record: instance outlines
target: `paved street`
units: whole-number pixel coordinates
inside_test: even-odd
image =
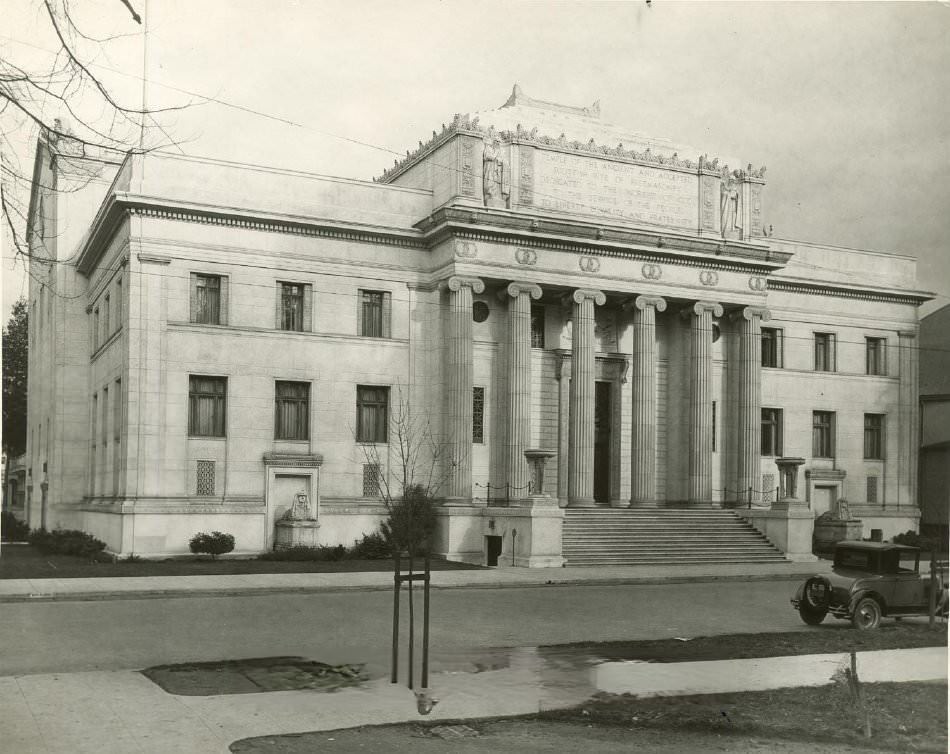
[[[131,669],[172,662],[298,654],[325,662],[366,662],[372,674],[386,673],[391,636],[392,594],[378,591],[361,592],[210,597],[82,602],[9,603],[0,606],[0,675]],[[529,588],[433,589],[431,647],[436,671],[471,656],[467,650],[597,640],[643,639],[730,633],[795,630],[802,624],[788,602],[796,581],[769,581],[597,586],[545,586]],[[421,620],[421,599],[417,601],[417,620]]]

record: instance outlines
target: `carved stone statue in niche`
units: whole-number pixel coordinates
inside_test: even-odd
[[[309,502],[308,495],[302,491],[296,494],[292,505],[282,517],[283,520],[292,521],[302,521],[313,520],[313,517]]]
[[[485,206],[507,208],[510,194],[510,169],[501,152],[501,143],[491,129],[484,141],[483,154],[483,194]]]
[[[739,171],[735,171],[730,175],[725,169],[721,184],[721,231],[724,238],[741,237],[742,231],[742,218],[743,210],[742,206],[741,181]]]

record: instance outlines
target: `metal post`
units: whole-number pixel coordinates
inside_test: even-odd
[[[409,554],[408,596],[409,604],[409,631],[408,654],[408,687],[411,691],[414,687],[414,610],[413,591],[412,587],[413,583],[413,553],[411,548]]]
[[[430,557],[428,551],[425,556],[424,565],[425,570],[424,587],[424,611],[423,642],[422,675],[421,682],[423,690],[428,688],[429,635],[430,583]]]
[[[398,552],[394,552],[394,590],[393,613],[393,630],[391,661],[391,683],[397,683],[398,677],[398,653],[399,631],[399,613],[400,591],[401,586],[400,577],[400,560]]]
[[[937,560],[937,552],[935,544],[931,549],[930,572],[929,603],[929,629],[932,630],[935,628],[935,618],[937,599],[936,600],[937,582],[936,574]]]

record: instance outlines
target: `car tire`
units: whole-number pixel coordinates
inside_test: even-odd
[[[872,597],[864,597],[856,603],[851,619],[853,627],[859,630],[871,630],[877,628],[880,623],[882,615],[882,609],[877,600]]]
[[[827,608],[821,608],[811,607],[804,599],[799,606],[799,613],[801,618],[806,624],[814,626],[821,624],[828,612]]]

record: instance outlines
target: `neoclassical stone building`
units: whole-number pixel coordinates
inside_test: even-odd
[[[852,516],[888,535],[917,526],[917,306],[930,297],[918,289],[914,258],[773,238],[764,219],[766,172],[602,122],[598,107],[574,108],[530,99],[517,88],[499,109],[456,117],[372,183],[162,153],[134,154],[98,166],[102,178],[74,194],[33,194],[28,512],[31,524],[83,528],[106,540],[112,552],[156,555],[186,552],[191,534],[215,529],[234,533],[241,553],[272,548],[277,524],[301,491],[308,496],[322,544],[349,543],[379,526],[381,481],[399,481],[394,419],[408,414],[432,436],[441,506],[439,552],[449,558],[544,566],[563,562],[562,523],[574,508],[628,512],[733,507],[792,556],[811,549],[787,532],[847,499]],[[83,159],[47,139],[37,147],[38,186],[70,180]],[[797,504],[781,502],[776,458],[802,458]]]

